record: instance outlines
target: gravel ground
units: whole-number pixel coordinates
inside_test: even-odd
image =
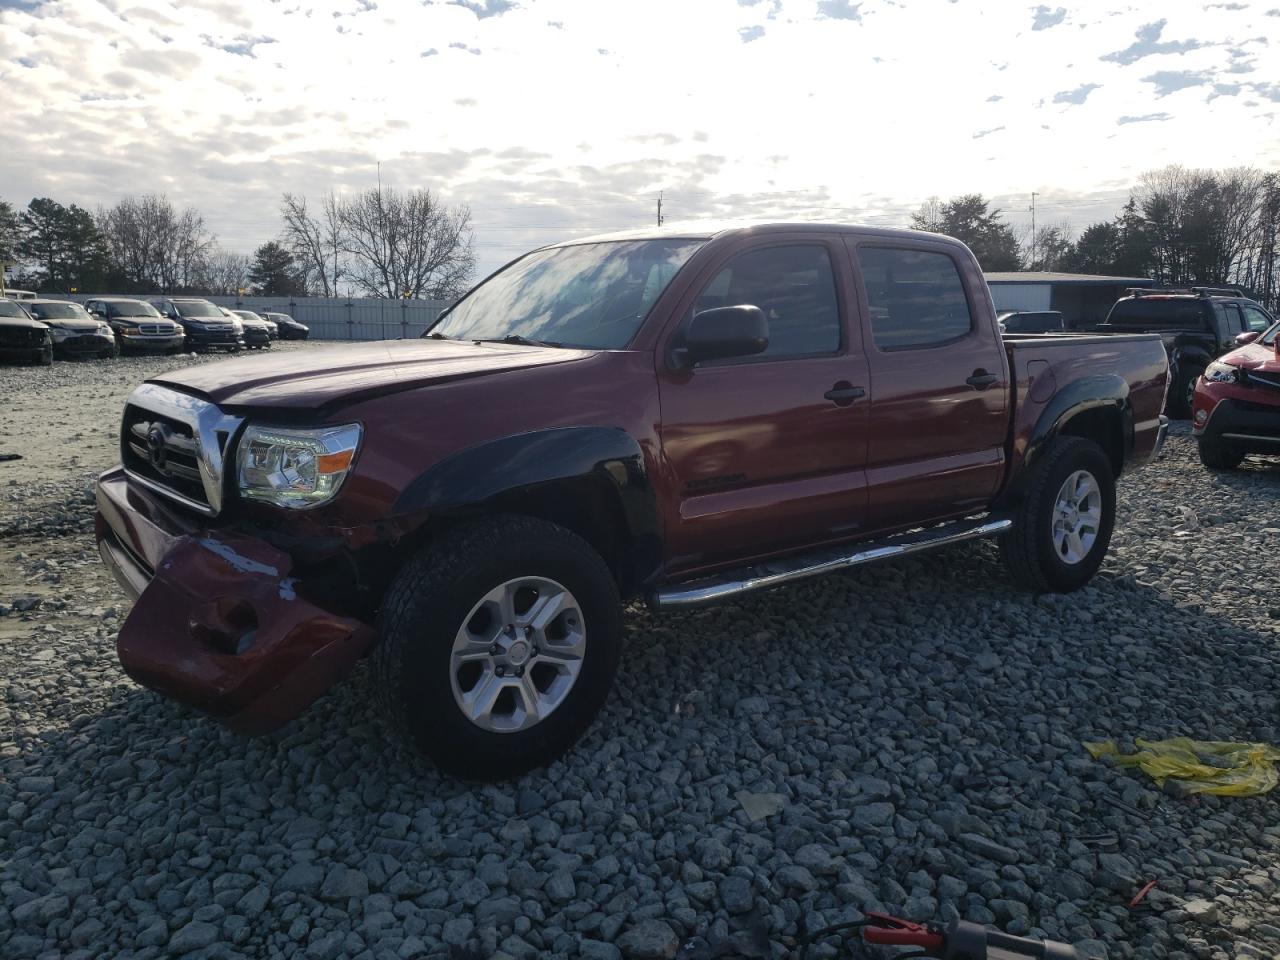
[[[127,605],[92,550],[91,477],[114,460],[116,423],[127,388],[147,374],[187,361],[174,358],[0,370],[0,452],[25,456],[0,468],[0,957],[34,957],[641,957],[786,956],[802,921],[811,928],[879,907],[917,919],[963,917],[1078,943],[1085,957],[1272,957],[1280,955],[1280,827],[1275,798],[1179,797],[1088,757],[1081,740],[1172,736],[1280,742],[1275,651],[1280,640],[1280,600],[1266,566],[1280,549],[1280,465],[1252,459],[1238,475],[1212,476],[1199,466],[1185,428],[1175,431],[1162,461],[1124,482],[1113,553],[1094,585],[1071,597],[1017,595],[1008,587],[990,543],[864,570],[704,612],[658,617],[632,610],[619,683],[601,719],[568,759],[512,784],[477,787],[448,780],[404,753],[374,714],[363,669],[278,735],[248,741],[131,683],[116,664],[112,642]],[[1125,904],[1147,880],[1159,881],[1140,913]],[[832,943],[810,955],[836,957]]]

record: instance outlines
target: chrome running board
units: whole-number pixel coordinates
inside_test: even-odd
[[[1011,519],[987,516],[980,519],[958,521],[935,527],[911,531],[881,540],[837,547],[817,552],[770,561],[739,569],[662,587],[649,596],[650,606],[657,610],[687,609],[710,605],[738,595],[771,588],[852,567],[926,551],[974,539],[997,536],[1014,526]]]

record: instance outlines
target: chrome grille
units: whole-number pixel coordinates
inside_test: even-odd
[[[127,474],[140,484],[189,508],[210,516],[216,516],[222,508],[224,460],[242,419],[224,414],[213,403],[155,384],[141,384],[130,396],[125,408],[121,437],[121,455]]]
[[[172,324],[154,323],[148,323],[146,324],[139,324],[138,329],[141,334],[146,335],[158,335],[169,336],[178,333],[176,326]]]

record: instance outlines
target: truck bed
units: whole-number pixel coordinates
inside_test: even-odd
[[[1055,411],[1077,397],[1094,396],[1100,405],[1113,404],[1121,409],[1126,435],[1120,438],[1122,460],[1136,465],[1149,458],[1156,447],[1168,378],[1168,358],[1162,338],[1155,333],[1107,334],[1065,332],[1050,334],[1004,334],[1003,339],[1012,381],[1011,439],[1008,454],[1011,474],[1021,469],[1030,444],[1050,430]]]

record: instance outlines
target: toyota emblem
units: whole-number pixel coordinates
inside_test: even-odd
[[[166,442],[165,433],[159,425],[153,425],[147,433],[147,440],[148,458],[152,466],[158,470],[164,470],[166,455]]]

